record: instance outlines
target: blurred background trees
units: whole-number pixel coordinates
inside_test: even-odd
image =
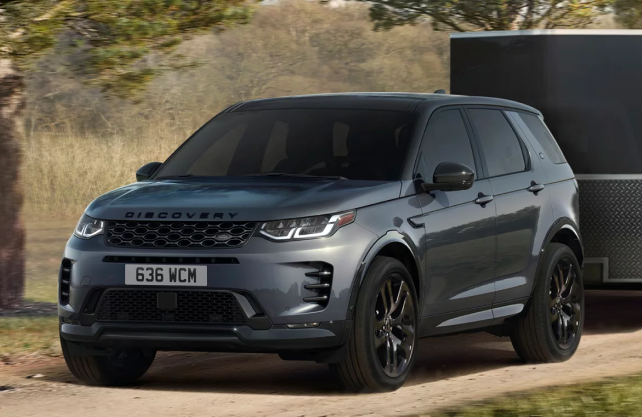
[[[492,31],[503,30],[550,29],[559,28],[584,28],[594,23],[602,15],[610,12],[611,0],[445,0],[363,0],[370,4],[370,14],[378,29],[389,29],[395,26],[411,24],[422,18],[429,18],[435,28],[445,30],[461,32],[476,30]]]
[[[428,23],[399,28],[387,33],[373,31],[367,6],[357,2],[334,8],[310,1],[282,1],[276,4],[258,6],[251,23],[221,33],[196,36],[178,46],[174,54],[199,65],[176,72],[166,71],[150,82],[147,89],[133,101],[112,96],[108,100],[97,86],[89,85],[73,75],[66,65],[67,57],[54,53],[42,57],[27,77],[27,107],[25,111],[24,171],[27,219],[45,212],[53,218],[77,217],[92,199],[104,192],[133,181],[135,170],[147,162],[164,159],[195,130],[222,109],[238,101],[284,95],[352,91],[416,91],[431,92],[439,88],[448,88],[448,33],[434,32]]]
[[[642,28],[642,0],[615,0],[613,7],[617,23],[623,27],[631,29]]]

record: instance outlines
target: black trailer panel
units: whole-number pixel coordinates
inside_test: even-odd
[[[451,35],[451,92],[455,94],[497,97],[523,102],[540,110],[580,183],[580,225],[585,247],[587,281],[597,280],[609,283],[642,281],[642,137],[642,31],[544,30],[508,32],[478,32]]]

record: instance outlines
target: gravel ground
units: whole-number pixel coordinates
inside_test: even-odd
[[[46,302],[36,302],[32,303],[27,303],[20,307],[15,309],[0,309],[0,317],[12,317],[55,316],[57,315],[57,307],[56,303]]]

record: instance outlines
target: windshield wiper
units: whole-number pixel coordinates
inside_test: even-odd
[[[341,176],[328,176],[312,175],[300,174],[278,173],[260,173],[256,174],[246,174],[245,176],[266,176],[288,177],[301,178],[322,179],[346,180],[348,180],[348,178]]]

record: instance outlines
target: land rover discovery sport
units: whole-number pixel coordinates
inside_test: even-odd
[[[554,362],[568,360],[578,348],[583,326],[582,245],[578,230],[578,191],[574,175],[536,109],[514,102],[499,99],[431,94],[352,93],[257,100],[233,105],[209,121],[163,163],[149,163],[136,172],[137,182],[101,195],[88,206],[66,246],[59,277],[60,334],[64,356],[72,373],[85,383],[113,385],[132,383],[147,371],[159,350],[278,353],[283,359],[325,362],[342,388],[355,391],[384,391],[399,388],[411,372],[419,338],[479,329],[510,338],[519,357],[528,362]]]

